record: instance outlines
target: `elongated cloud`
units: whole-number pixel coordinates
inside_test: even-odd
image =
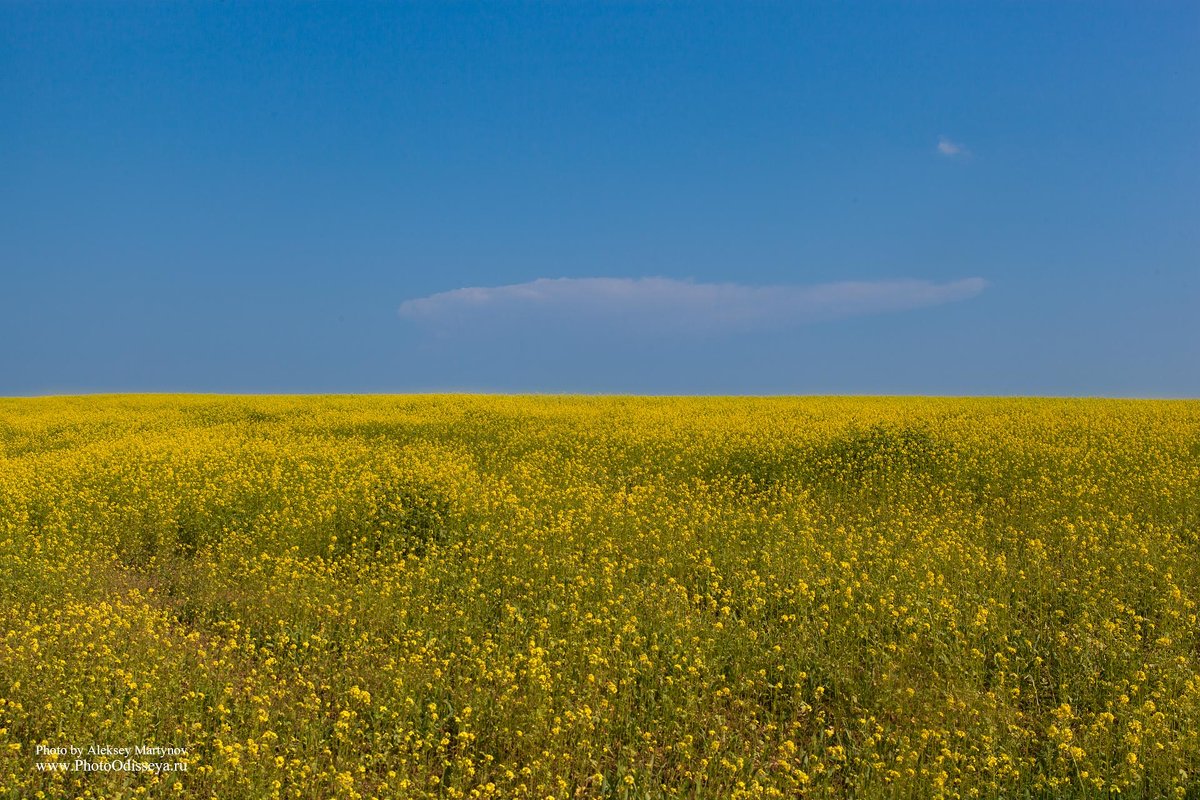
[[[474,324],[495,325],[532,321],[567,326],[607,324],[626,329],[690,332],[695,331],[713,332],[778,328],[843,317],[915,309],[967,299],[979,294],[987,285],[983,279],[975,277],[940,283],[918,280],[844,282],[809,285],[756,286],[731,283],[702,283],[664,278],[543,278],[522,284],[463,288],[406,301],[399,307],[400,316],[427,326],[444,329]]]

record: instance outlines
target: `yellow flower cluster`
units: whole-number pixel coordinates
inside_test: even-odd
[[[0,792],[16,797],[370,798],[1198,797],[1200,792],[1200,402],[829,398],[317,397],[99,396],[0,401]],[[39,747],[183,747],[186,772],[39,770]]]

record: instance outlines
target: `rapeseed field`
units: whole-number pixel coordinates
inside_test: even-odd
[[[97,396],[0,401],[0,797],[382,798],[838,798],[1199,797],[1200,783],[1200,402],[1102,400],[839,398],[792,399],[445,396]]]

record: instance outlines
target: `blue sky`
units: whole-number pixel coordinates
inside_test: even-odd
[[[327,392],[446,390],[657,393],[1200,395],[1200,134],[1200,6],[1194,3],[812,4],[7,4],[0,5],[0,368],[0,395],[110,391]]]

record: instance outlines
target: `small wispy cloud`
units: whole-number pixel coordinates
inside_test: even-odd
[[[861,281],[803,285],[758,286],[733,283],[705,283],[657,277],[640,278],[543,278],[525,283],[488,287],[461,288],[406,301],[398,308],[400,316],[429,327],[450,331],[467,325],[551,323],[558,329],[611,325],[624,330],[650,330],[664,332],[718,332],[778,328],[850,316],[909,310],[963,300],[978,295],[988,284],[978,276],[940,283],[922,280]]]
[[[940,154],[948,158],[957,159],[962,159],[970,156],[970,152],[964,144],[955,141],[945,136],[940,136],[938,141],[937,150]]]

